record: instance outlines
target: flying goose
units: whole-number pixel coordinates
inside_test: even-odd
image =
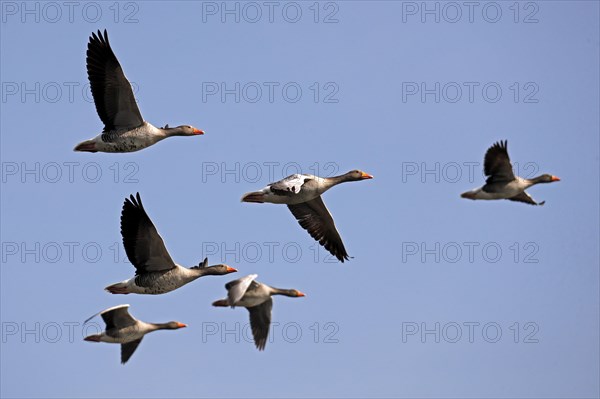
[[[125,250],[128,258],[136,269],[136,275],[132,278],[109,286],[104,289],[113,294],[127,294],[131,293],[144,294],[162,294],[176,289],[205,275],[223,275],[238,271],[224,264],[209,266],[207,257],[200,265],[190,268],[185,268],[175,263],[168,252],[162,239],[144,208],[138,192],[135,199],[133,195],[125,199],[121,216],[121,233]]]
[[[125,364],[133,354],[145,335],[151,332],[165,329],[172,330],[187,327],[182,323],[174,321],[166,323],[147,323],[136,319],[129,314],[128,307],[131,305],[125,304],[109,308],[94,315],[87,319],[84,324],[88,322],[97,315],[101,315],[106,325],[105,331],[98,334],[90,335],[84,338],[85,341],[97,342],[116,343],[121,344],[121,364]]]
[[[544,174],[531,179],[522,178],[514,175],[507,149],[507,141],[494,143],[487,151],[484,160],[484,172],[487,177],[486,184],[481,187],[461,194],[461,197],[474,200],[484,200],[507,199],[513,201],[523,202],[533,205],[543,205],[545,201],[538,203],[524,190],[538,183],[548,183],[560,181],[558,177],[548,174]]]
[[[281,289],[272,287],[265,284],[255,281],[257,274],[252,274],[227,283],[225,287],[228,291],[228,298],[215,301],[212,306],[221,307],[230,307],[234,308],[235,306],[246,307],[250,315],[250,323],[255,343],[258,350],[264,350],[268,336],[270,327],[273,302],[271,296],[276,295],[284,295],[290,297],[304,297],[306,294],[294,289]]]
[[[137,105],[131,86],[124,74],[120,64],[110,46],[106,29],[103,36],[99,30],[97,35],[93,33],[89,40],[86,60],[88,76],[97,112],[104,125],[103,133],[91,139],[81,142],[75,147],[73,151],[121,153],[137,151],[150,146],[165,138],[172,136],[186,136],[203,135],[203,131],[189,125],[184,125],[172,128],[167,125],[163,128],[158,128],[144,120]]]
[[[323,178],[317,176],[305,174],[294,174],[274,183],[270,184],[261,190],[245,194],[240,201],[245,202],[286,204],[302,228],[306,229],[313,239],[317,241],[341,262],[350,259],[333,220],[320,195],[332,187],[341,183],[369,179],[373,178],[373,176],[359,170],[354,170],[339,176]]]

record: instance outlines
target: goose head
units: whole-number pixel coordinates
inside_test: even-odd
[[[305,294],[295,289],[279,289],[271,287],[272,291],[274,295],[282,295],[290,297],[303,297],[306,295]]]
[[[374,177],[373,176],[364,172],[360,170],[353,170],[345,174],[349,182],[350,181],[356,181],[368,179],[372,179]]]
[[[549,183],[559,181],[561,179],[556,176],[548,174],[544,174],[532,179],[535,183]]]
[[[173,330],[187,327],[187,325],[186,324],[175,321],[172,321],[161,325],[161,329],[166,329]]]
[[[178,136],[188,136],[203,135],[204,131],[198,129],[190,125],[183,125],[171,128],[167,125],[166,124],[164,128],[163,129],[167,131],[169,135]]]
[[[217,264],[219,265],[215,265],[204,268],[204,274],[209,275],[225,275],[230,273],[237,272],[237,269],[236,269],[225,264]]]

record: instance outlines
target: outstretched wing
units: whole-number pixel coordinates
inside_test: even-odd
[[[105,310],[95,314],[87,319],[84,324],[88,322],[93,318],[99,315],[101,315],[106,325],[105,330],[109,330],[115,328],[122,328],[130,326],[136,324],[136,319],[131,316],[128,311],[130,304],[124,304],[105,309]]]
[[[134,341],[132,341],[127,343],[121,344],[121,364],[125,364],[130,358],[133,354],[141,342],[143,338],[143,337],[139,339]]]
[[[144,209],[139,193],[138,192],[135,198],[132,194],[128,200],[126,197],[123,207],[121,217],[121,232],[126,253],[130,261],[136,268],[136,274],[169,270],[176,266],[165,246],[164,242]]]
[[[489,176],[486,182],[488,184],[501,181],[503,182],[510,181],[515,179],[507,150],[507,141],[501,141],[496,143],[487,150],[484,159],[484,172],[486,176]]]
[[[333,255],[342,262],[350,258],[346,251],[343,242],[335,226],[334,220],[325,205],[320,196],[309,201],[297,204],[288,205],[288,207],[302,228],[306,229],[312,237],[328,250]]]
[[[99,30],[97,35],[93,33],[89,40],[86,60],[88,77],[97,112],[104,125],[104,132],[122,128],[130,129],[142,125],[144,121],[137,105],[130,83],[125,76],[117,58],[111,49],[106,29],[103,36]]]
[[[513,201],[521,202],[533,205],[540,205],[540,206],[545,204],[545,201],[538,203],[526,192],[524,190],[523,192],[513,197],[507,199]]]
[[[269,297],[269,299],[257,306],[247,308],[250,314],[250,323],[255,343],[258,350],[264,350],[267,340],[269,332],[271,321],[272,306],[273,304],[272,298]]]

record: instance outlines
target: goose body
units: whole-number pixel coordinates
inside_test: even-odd
[[[241,198],[242,202],[286,204],[302,228],[306,229],[312,237],[328,250],[335,257],[342,262],[349,259],[348,254],[330,213],[322,200],[321,195],[334,186],[345,182],[369,179],[374,177],[357,169],[343,175],[326,178],[305,174],[295,174],[273,183],[258,191],[247,193]]]
[[[540,183],[547,183],[561,181],[558,177],[552,175],[546,174],[530,179],[526,179],[514,175],[507,149],[507,141],[495,143],[495,144],[487,150],[484,160],[484,173],[488,177],[485,185],[461,194],[461,197],[474,200],[490,200],[507,199],[513,201],[522,202],[534,205],[543,205],[546,201],[536,202],[525,190],[534,185]]]
[[[282,295],[290,297],[302,297],[306,295],[296,289],[281,289],[269,286],[263,283],[256,282],[257,274],[252,274],[230,282],[224,285],[228,292],[227,298],[215,301],[212,306],[223,307],[245,307],[249,311],[251,327],[255,344],[258,350],[264,350],[268,336],[270,327],[273,301],[271,297],[274,295]]]
[[[140,294],[149,294],[153,295],[162,294],[175,290],[205,275],[211,275],[210,270],[208,273],[207,258],[202,264],[194,268],[187,268],[177,264],[172,268],[165,271],[151,272],[147,272],[139,274],[127,280],[106,287],[107,291],[114,294],[127,294],[131,293]],[[226,266],[223,271],[229,273],[235,270]]]
[[[532,182],[526,179],[516,176],[514,180],[504,182],[500,182],[490,185],[485,185],[471,191],[474,193],[475,199],[491,200],[500,199],[509,199],[520,194],[526,189],[532,186]]]
[[[177,329],[186,327],[185,324],[173,321],[166,323],[149,323],[138,320],[131,316],[128,311],[129,304],[109,308],[87,319],[84,324],[96,316],[101,315],[106,325],[105,330],[98,334],[91,335],[84,338],[84,340],[92,342],[100,342],[121,344],[121,363],[125,364],[134,353],[144,336],[151,332],[164,329]]]
[[[264,188],[256,192],[248,193],[243,196],[242,202],[250,202],[282,204],[296,204],[309,201],[319,196],[335,185],[331,180],[308,174],[293,174],[277,182],[269,184]]]
[[[102,133],[93,138],[79,143],[74,149],[75,151],[121,153],[138,151],[148,147],[168,137],[201,135],[205,132],[188,125],[183,125],[170,129],[167,124],[164,128],[156,127],[143,119],[132,90],[131,85],[125,76],[121,66],[110,46],[106,29],[103,36],[99,30],[97,35],[93,32],[88,45],[86,62],[89,81],[97,112],[104,125],[104,129]]]
[[[223,275],[238,271],[224,264],[209,266],[207,258],[199,265],[191,268],[187,268],[177,264],[173,261],[165,246],[164,242],[144,209],[139,192],[135,198],[132,194],[124,203],[121,218],[121,232],[126,253],[130,262],[136,267],[136,275],[128,280],[113,284],[104,289],[113,294],[163,294],[174,290],[205,275]]]

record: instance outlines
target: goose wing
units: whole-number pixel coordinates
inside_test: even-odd
[[[232,308],[242,298],[250,286],[257,277],[257,274],[252,274],[241,278],[227,283],[225,287],[228,291],[228,303]]]
[[[143,338],[143,337],[139,339],[134,341],[132,341],[127,343],[121,344],[121,364],[125,364],[130,358],[133,354],[141,342]]]
[[[299,193],[306,182],[312,180],[309,176],[300,174],[293,174],[277,182],[269,184],[268,186],[273,193],[277,195],[290,196],[294,195]]]
[[[503,182],[511,181],[515,179],[507,149],[507,141],[500,141],[491,146],[487,151],[484,158],[484,172],[486,176],[489,176],[486,182],[488,184],[502,181]]]
[[[255,343],[258,350],[264,350],[268,336],[271,322],[271,316],[273,303],[272,298],[269,297],[269,299],[259,305],[247,308],[250,315],[250,323]]]
[[[93,33],[89,40],[86,60],[88,77],[97,112],[104,125],[104,132],[123,128],[130,129],[141,126],[144,122],[134,96],[131,85],[125,76],[120,64],[111,48],[106,29],[103,34],[99,30],[97,35]]]
[[[137,320],[130,315],[128,311],[130,304],[124,304],[105,309],[105,310],[95,314],[87,319],[84,324],[88,322],[93,318],[99,315],[101,315],[104,322],[105,322],[106,326],[105,330],[109,330],[114,328],[118,329],[134,325],[136,324]]]
[[[146,272],[153,272],[170,270],[176,266],[166,248],[163,240],[157,231],[154,225],[144,209],[139,192],[135,198],[132,194],[130,198],[126,198],[123,207],[121,217],[121,232],[126,253],[130,261],[136,268],[136,275]]]
[[[302,228],[308,231],[311,236],[323,246],[333,255],[342,262],[350,258],[346,251],[341,238],[337,230],[333,219],[320,196],[309,201],[297,204],[288,205],[288,207]]]
[[[539,203],[534,200],[527,192],[524,191],[519,194],[513,197],[507,199],[512,201],[521,202],[533,205],[540,205],[540,206],[545,204],[545,201],[539,202]]]

